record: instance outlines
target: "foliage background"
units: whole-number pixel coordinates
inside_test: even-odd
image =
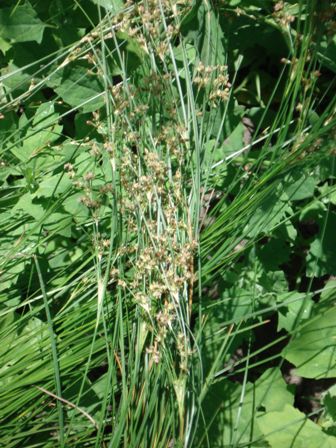
[[[1,183],[0,386],[1,446],[142,447],[233,447],[336,446],[335,431],[335,244],[336,206],[335,185],[335,2],[328,1],[229,0],[212,2],[92,0],[20,1],[3,0],[0,9],[0,97]]]

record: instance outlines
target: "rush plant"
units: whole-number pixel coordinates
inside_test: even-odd
[[[0,257],[0,400],[1,446],[10,447],[238,447],[335,446],[335,344],[333,331],[336,264],[334,251],[336,215],[335,176],[335,6],[333,2],[213,0],[85,0],[48,2],[4,0],[0,7],[0,138],[1,142]],[[305,395],[309,383],[313,396]]]

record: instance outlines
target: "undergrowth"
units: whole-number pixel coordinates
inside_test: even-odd
[[[334,331],[336,258],[334,253],[336,217],[335,158],[335,3],[329,1],[211,0],[76,0],[3,2],[0,8],[0,99],[1,181],[0,386],[0,447],[263,447],[335,447],[336,363]]]

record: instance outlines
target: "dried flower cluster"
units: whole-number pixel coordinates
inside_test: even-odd
[[[172,40],[178,35],[180,14],[191,6],[189,1],[149,0],[145,2],[128,1],[125,10],[113,19],[113,29],[105,38],[111,38],[115,32],[125,33],[139,45],[145,52],[155,57],[146,69],[142,67],[134,85],[131,79],[109,80],[108,100],[111,104],[111,119],[109,127],[99,112],[93,112],[87,123],[98,137],[86,140],[91,160],[91,169],[75,170],[76,164],[68,163],[63,167],[76,188],[81,194],[80,201],[92,214],[97,227],[93,243],[101,260],[107,255],[111,244],[116,244],[118,257],[109,268],[110,279],[109,290],[121,292],[127,303],[131,302],[146,324],[149,335],[146,351],[154,364],[159,362],[166,344],[175,347],[177,365],[181,372],[187,372],[191,351],[185,323],[190,317],[194,278],[194,256],[197,243],[193,233],[187,198],[191,187],[186,184],[184,175],[190,153],[189,130],[181,119],[179,108],[180,98],[174,93],[175,75],[167,57]],[[213,105],[227,99],[230,87],[226,66],[203,67],[200,63],[194,83],[197,88],[210,88],[210,100]],[[119,217],[119,230],[122,234],[121,241],[111,242],[104,229],[100,230],[99,215],[103,206],[109,207],[114,215]],[[113,181],[104,181],[100,166],[109,167]],[[95,55],[88,53],[87,62],[95,65]],[[92,32],[90,38],[84,41],[90,44],[95,37]]]
[[[121,209],[123,219],[129,230],[141,236],[141,241],[130,249],[121,248],[120,256],[125,256],[125,264],[131,266],[133,274],[131,281],[122,284],[130,293],[134,301],[138,305],[155,336],[154,343],[146,350],[152,355],[154,363],[160,360],[160,348],[167,338],[171,339],[179,327],[178,316],[181,304],[187,308],[193,281],[193,265],[194,251],[196,247],[188,221],[187,206],[185,199],[185,187],[181,181],[180,166],[185,157],[183,145],[185,146],[183,135],[174,135],[173,139],[165,127],[154,139],[153,148],[143,147],[140,140],[136,149],[124,146],[120,169],[120,181],[122,186]],[[185,351],[181,352],[181,343],[178,347],[181,363],[185,366]]]
[[[294,22],[295,18],[292,14],[289,13],[286,7],[287,6],[286,2],[285,2],[281,0],[277,2],[274,6],[273,11],[273,16],[283,27],[287,27],[292,23]]]
[[[142,49],[148,53],[151,45],[156,47],[156,52],[162,60],[166,57],[170,40],[178,34],[179,30],[179,25],[178,20],[182,12],[188,7],[190,7],[190,2],[186,0],[149,0],[140,3],[134,0],[127,0],[126,5],[127,11],[115,16],[113,22],[117,30],[126,33],[136,41]]]
[[[231,84],[229,81],[227,70],[227,66],[223,65],[205,66],[201,61],[196,68],[196,75],[193,81],[195,85],[199,88],[209,88],[209,99],[211,104],[215,107],[221,102],[226,101],[229,99]]]
[[[189,146],[188,131],[180,123],[172,101],[164,102],[165,108],[158,117],[158,123],[154,127],[149,120],[158,104],[162,105],[162,94],[170,90],[170,77],[167,73],[162,76],[150,72],[125,108],[125,114],[114,114],[115,143],[105,144],[105,149],[111,158],[118,160],[120,189],[119,204],[123,225],[129,236],[129,242],[119,248],[119,255],[123,265],[128,267],[130,275],[123,277],[113,268],[110,281],[115,282],[126,291],[141,312],[154,338],[147,349],[154,363],[159,362],[164,344],[175,344],[179,355],[181,369],[186,370],[187,360],[190,350],[185,347],[189,344],[178,342],[176,335],[182,333],[178,315],[189,307],[194,279],[193,262],[196,245],[192,232],[186,197],[187,186],[181,181]],[[119,97],[127,96],[126,86],[113,91],[116,105]],[[162,114],[165,120],[160,122]]]

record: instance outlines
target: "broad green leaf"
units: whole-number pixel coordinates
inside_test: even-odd
[[[62,173],[49,177],[48,177],[41,182],[37,190],[33,196],[38,198],[42,197],[46,197],[46,198],[59,195],[70,189],[72,182],[66,174]]]
[[[18,277],[24,270],[26,265],[25,261],[22,261],[22,258],[17,258],[14,263],[9,264],[5,262],[5,272],[2,273],[1,278],[0,287],[0,291],[4,291],[17,282]],[[12,303],[8,301],[8,297],[5,297],[4,300],[1,300],[3,303],[9,306],[18,304],[16,298]]]
[[[324,181],[328,180],[335,179],[336,175],[336,155],[331,151],[330,155],[328,157],[324,157],[319,164],[318,169],[318,176],[320,181]],[[330,138],[330,145],[334,145],[335,141],[334,139]]]
[[[332,387],[328,389],[328,391],[324,394],[323,399],[324,405],[326,406],[329,413],[335,422],[336,422],[336,385],[333,385]]]
[[[47,102],[40,105],[35,114],[32,124],[30,125],[26,118],[25,120],[20,119],[20,125],[26,128],[28,127],[26,134],[21,145],[11,150],[13,154],[17,156],[22,162],[28,162],[29,159],[42,151],[46,146],[55,141],[60,137],[62,126],[58,124],[58,120],[59,114],[54,112],[54,106],[52,102]]]
[[[48,255],[48,263],[51,269],[55,269],[66,266],[71,262],[72,264],[76,260],[81,258],[83,255],[83,250],[76,245],[71,245],[71,248],[67,247],[64,251],[58,251],[59,247],[55,246],[55,251],[50,251],[50,255]],[[59,281],[63,280],[60,277]]]
[[[311,245],[307,259],[307,275],[317,277],[328,274],[332,275],[336,275],[336,254],[335,250],[336,242],[336,234],[335,230],[336,226],[336,212],[330,212],[328,213],[324,213],[322,217],[317,219],[316,222],[319,228],[319,231]]]
[[[19,320],[17,313],[10,313],[8,318],[2,317],[3,322],[7,322],[11,324],[7,327],[8,335],[6,338],[6,343],[0,352],[1,360],[1,365],[0,386],[4,387],[5,385],[13,387],[18,377],[18,370],[21,374],[21,381],[25,381],[25,377],[24,373],[28,371],[30,367],[29,359],[40,356],[43,343],[46,348],[46,341],[49,335],[46,323],[35,317],[32,317],[28,320]],[[4,334],[0,327],[0,333],[3,341]],[[16,357],[11,356],[14,352]],[[45,354],[48,354],[46,349]]]
[[[319,305],[323,307],[329,307],[333,305],[335,301],[336,297],[336,279],[332,278],[328,280],[323,289],[320,296]]]
[[[288,197],[290,201],[297,201],[302,200],[313,197],[316,183],[314,176],[296,174],[296,175],[287,176],[289,177],[285,181],[285,185],[288,183],[284,190]]]
[[[290,332],[297,327],[300,322],[309,318],[311,314],[314,303],[309,295],[293,291],[282,295],[277,298],[277,302],[281,303],[285,300],[287,302],[285,307],[280,307],[278,311],[278,331],[284,329]]]
[[[146,53],[145,49],[141,47],[139,43],[136,39],[125,32],[121,31],[118,31],[117,36],[118,40],[120,43],[120,49],[124,59],[126,63],[126,69],[127,73],[132,73],[141,63],[145,59]],[[117,73],[114,71],[115,75]],[[117,68],[120,70],[120,67]]]
[[[201,51],[201,59],[205,65],[226,65],[226,59],[225,36],[220,23],[219,16],[210,8],[206,8],[204,16],[203,29],[202,35],[203,39]]]
[[[298,375],[307,378],[332,378],[336,377],[336,340],[335,336],[336,308],[331,308],[318,317],[311,320],[311,322],[304,326],[287,346],[283,351],[283,356],[289,361],[296,366],[296,371]]]
[[[92,0],[93,2],[99,6],[100,6],[113,13],[117,13],[121,11],[125,6],[123,0]]]
[[[254,403],[249,399],[244,399],[244,406],[241,411],[239,421],[237,421],[240,399],[242,391],[240,386],[229,381],[224,380],[214,384],[210,389],[202,406],[204,418],[204,422],[199,425],[198,429],[197,446],[207,446],[206,441],[208,440],[208,445],[214,448],[218,448],[226,446],[233,446],[232,442],[234,436],[242,443],[251,441],[260,437],[261,435],[258,428],[250,436],[251,425]],[[234,431],[238,425],[239,430]],[[206,430],[203,425],[206,425],[207,431]]]
[[[67,103],[71,106],[80,108],[84,112],[91,112],[98,109],[104,105],[104,90],[103,85],[96,74],[90,73],[88,66],[82,65],[78,64],[72,64],[68,66],[63,70],[62,77],[59,84],[55,89],[56,93]]]
[[[206,169],[210,171],[211,175],[215,175],[217,171],[222,171],[226,164],[224,161],[226,157],[235,152],[241,149],[244,145],[243,146],[244,127],[242,123],[239,123],[230,134],[223,143],[220,147],[215,147],[216,140],[214,139],[209,140],[204,146],[204,152],[203,163]],[[210,167],[218,162],[224,162],[219,165],[214,170]]]
[[[322,394],[322,401],[324,406],[324,410],[318,421],[319,425],[321,425],[323,429],[326,433],[331,435],[336,436],[336,385],[334,385],[327,390],[327,391]]]
[[[196,50],[194,46],[189,44],[186,44],[186,45],[182,47],[181,45],[177,47],[173,50],[176,62],[176,64],[179,69],[179,75],[182,79],[186,79],[188,73],[186,73],[186,69],[183,62],[184,61],[184,57],[186,58],[188,62],[188,66],[187,70],[189,71],[190,70],[190,66],[194,66],[197,55]]]
[[[68,238],[71,237],[72,218],[69,214],[56,212],[50,215],[44,222],[44,228],[49,232],[64,236]]]
[[[254,383],[247,383],[246,387],[234,385],[227,381],[223,381],[213,386],[204,406],[204,415],[211,422],[208,435],[211,441],[210,447],[229,447],[253,442],[252,446],[263,447],[268,445],[262,440],[262,433],[259,428],[259,416],[266,412],[280,411],[287,405],[293,404],[294,398],[283,378],[279,369],[272,368],[265,371],[261,377]]]
[[[259,279],[259,283],[265,291],[270,292],[281,293],[288,290],[288,284],[283,270],[271,271],[267,271],[265,269]]]
[[[1,73],[4,77],[3,81],[3,85],[10,91],[27,91],[31,80],[31,76],[22,70],[16,65],[10,61],[1,71]]]
[[[335,185],[329,185],[328,182],[325,182],[322,186],[318,188],[318,189],[323,196],[323,197],[322,201],[326,203],[330,202],[331,204],[336,205],[336,190]]]
[[[42,40],[44,29],[46,25],[38,18],[36,12],[27,0],[21,5],[14,4],[12,8],[6,8],[0,9],[0,37],[11,42],[20,42],[35,41],[39,44]]]
[[[41,219],[45,213],[45,211],[41,204],[33,203],[33,198],[31,194],[29,193],[24,193],[19,200],[12,210],[13,214],[15,214],[18,210],[22,210],[26,213],[31,216],[37,221]]]
[[[103,374],[99,379],[92,384],[92,388],[97,395],[100,399],[103,399],[105,392],[106,394],[106,389],[108,380],[108,376],[107,374]]]
[[[244,146],[244,133],[245,129],[243,124],[242,122],[237,125],[233,131],[227,138],[224,142],[222,148],[221,148],[226,157],[235,152],[241,150]]]
[[[84,195],[80,193],[75,193],[63,201],[63,206],[66,211],[73,216],[75,223],[80,224],[84,223],[88,218],[89,214],[88,208],[84,206],[81,202],[81,197]]]
[[[7,41],[0,37],[0,49],[4,55],[11,47],[11,46]]]
[[[82,383],[83,380],[80,376],[70,387],[65,390],[63,397],[71,401],[75,401],[79,395],[82,386],[81,398],[78,404],[82,410],[83,408],[93,416],[95,415],[95,411],[100,407],[100,401],[97,394],[95,390],[92,386],[89,381],[86,380],[83,388]],[[67,411],[69,416],[78,414],[78,411],[72,409],[71,412]]]
[[[326,206],[321,201],[317,200],[314,200],[302,209],[299,216],[299,220],[303,222],[309,220],[313,219],[317,219],[317,218],[325,215],[326,210]]]
[[[321,428],[298,410],[287,404],[281,411],[272,412],[268,412],[257,419],[260,428],[265,438],[272,448],[288,447],[293,448],[317,447],[322,448],[336,448],[336,438],[329,436],[322,432]]]
[[[271,368],[266,370],[256,382],[254,386],[256,402],[256,406],[264,406],[267,412],[282,410],[286,404],[294,404],[294,396],[289,387],[284,380],[280,370],[277,368]],[[250,387],[252,391],[252,386],[250,386]]]
[[[181,32],[185,37],[187,41],[189,40],[193,41],[197,44],[201,38],[202,34],[201,30],[202,30],[203,26],[205,11],[204,2],[195,1],[192,5],[189,11],[185,15],[182,20],[181,25]]]
[[[288,202],[287,196],[281,192],[281,188],[278,186],[269,191],[263,198],[261,198],[259,207],[251,217],[245,230],[251,239],[259,234],[267,234],[277,226],[285,217],[286,213],[290,214],[292,210]]]
[[[225,349],[231,354],[247,336],[243,332],[227,339],[228,333],[228,327],[223,323],[233,321],[237,323],[245,321],[247,316],[253,311],[253,306],[251,298],[251,292],[243,291],[235,292],[229,290],[222,300],[218,300],[214,303],[209,300],[208,307],[204,306],[203,314],[205,321],[203,332],[202,349],[202,356],[205,374],[210,370],[218,355],[220,350]],[[218,362],[222,363],[226,360],[222,359]]]
[[[261,247],[258,246],[256,252],[258,257],[262,263],[266,270],[277,270],[283,264],[288,261],[290,254],[290,248],[288,244],[282,239],[272,239],[267,242]]]

